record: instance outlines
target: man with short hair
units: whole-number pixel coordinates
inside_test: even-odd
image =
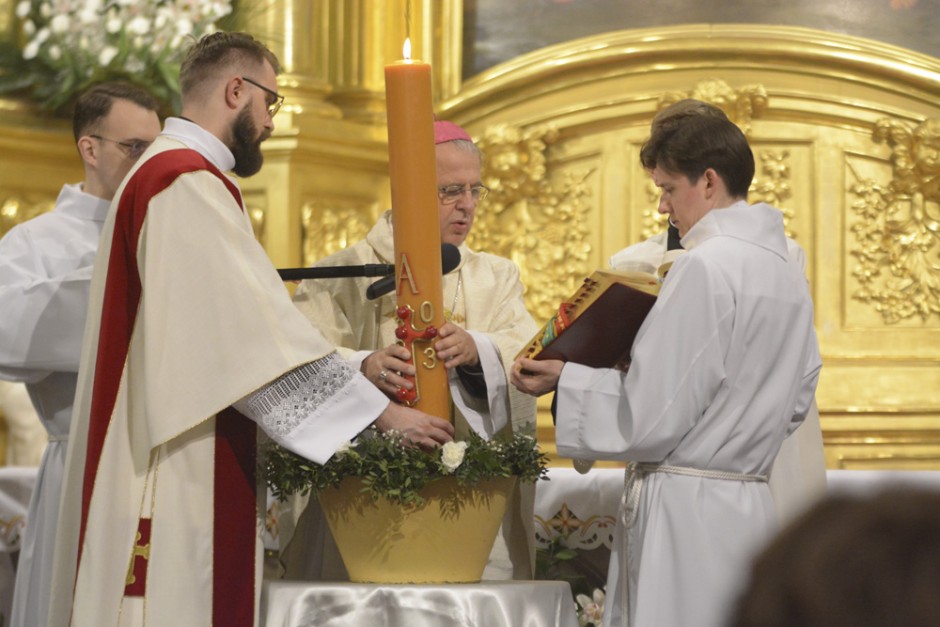
[[[627,460],[623,511],[617,526],[608,577],[604,625],[718,627],[724,625],[752,555],[776,530],[777,517],[766,479],[784,438],[800,425],[812,403],[821,365],[808,286],[800,268],[789,259],[781,211],[762,203],[748,206],[746,198],[754,172],[754,157],[740,128],[718,116],[681,116],[653,128],[641,151],[641,162],[662,193],[661,206],[677,228],[686,252],[673,263],[655,303],[634,341],[628,372],[549,360],[518,359],[512,370],[512,382],[527,393],[540,394],[556,389],[558,453],[577,458]]]
[[[12,228],[0,243],[0,379],[25,382],[30,397],[50,438],[40,463],[18,564],[10,626],[25,627],[45,624],[49,602],[51,571],[65,454],[77,377],[93,262],[110,202],[125,175],[160,131],[157,101],[146,91],[126,83],[103,83],[90,88],[77,99],[73,116],[73,134],[86,174],[83,183],[63,186],[53,210]]]
[[[225,172],[250,177],[264,163],[260,145],[274,131],[273,117],[284,99],[276,92],[278,61],[273,53],[248,34],[217,32],[194,44],[181,66],[182,116],[168,119],[163,132],[124,181],[111,208],[96,266],[78,393],[58,537],[51,626],[149,625],[251,627],[256,622],[261,565],[255,458],[258,427],[279,444],[320,464],[367,426],[404,431],[416,445],[432,447],[452,439],[450,423],[392,403],[342,359],[293,306],[265,252],[254,237],[236,180]]]
[[[511,260],[470,249],[466,244],[480,203],[488,191],[482,182],[482,153],[464,129],[448,120],[434,122],[440,241],[459,247],[460,264],[442,279],[446,323],[440,328],[440,339],[435,344],[436,354],[448,370],[456,407],[458,432],[467,428],[461,408],[488,414],[498,425],[509,419],[513,433],[535,433],[535,401],[508,385],[507,372],[515,356],[538,330],[525,306],[518,268]],[[399,386],[409,388],[413,385],[402,374],[415,375],[414,365],[409,363],[409,351],[396,343],[396,297],[394,291],[372,301],[364,298],[371,279],[305,280],[294,295],[295,305],[334,343],[353,352],[351,358],[360,362],[363,374],[393,399]],[[534,575],[534,485],[517,485],[483,576],[487,579],[531,579]],[[364,239],[343,250],[318,261],[314,266],[353,265],[394,262],[392,212],[386,211]],[[304,558],[301,573],[288,566],[288,575],[330,579],[347,576],[336,556],[319,564]],[[288,559],[295,558],[298,547],[291,546]],[[308,517],[318,517],[316,503]],[[331,551],[332,543],[327,541],[325,551]]]

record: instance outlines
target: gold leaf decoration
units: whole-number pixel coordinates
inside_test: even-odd
[[[512,259],[519,266],[523,284],[528,286],[525,297],[527,307],[537,320],[547,319],[555,313],[560,302],[574,291],[589,271],[588,261],[591,250],[587,217],[590,209],[587,200],[590,194],[587,182],[594,170],[568,171],[552,175],[548,165],[547,148],[558,139],[558,132],[551,127],[542,126],[523,129],[515,126],[499,125],[486,130],[483,138],[476,142],[485,156],[483,181],[492,191],[478,211],[468,243],[471,247]]]
[[[374,221],[371,203],[345,200],[317,201],[307,202],[302,205],[303,253],[304,264],[308,266],[328,255],[339,251],[365,238]]]
[[[0,205],[0,238],[15,226],[52,209],[55,202],[55,197],[38,194],[14,194],[4,199]]]
[[[795,214],[792,208],[786,207],[785,202],[792,197],[792,190],[790,184],[791,172],[789,162],[790,155],[788,150],[775,151],[771,150],[764,150],[759,152],[759,173],[753,181],[749,189],[748,200],[751,204],[758,202],[764,202],[777,208],[783,213],[786,235],[796,240],[796,234],[792,229],[791,223]]]
[[[761,115],[768,105],[768,97],[765,88],[761,85],[749,85],[734,89],[726,81],[719,79],[710,79],[699,82],[691,91],[685,92],[676,91],[667,93],[660,99],[659,110],[684,98],[691,98],[709,103],[721,109],[746,135],[750,135],[752,119]]]
[[[260,242],[264,242],[266,218],[266,210],[262,207],[249,205],[247,210],[255,237]]]
[[[860,285],[851,298],[873,305],[888,325],[913,317],[926,321],[934,314],[940,315],[940,185],[940,120],[927,120],[914,127],[897,120],[887,118],[877,121],[872,138],[877,143],[885,143],[891,150],[892,180],[886,184],[862,177],[850,167],[855,180],[849,191],[856,198],[850,207],[859,219],[850,227],[859,246],[851,252],[860,262],[853,272]]]

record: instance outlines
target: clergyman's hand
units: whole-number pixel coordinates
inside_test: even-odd
[[[416,445],[425,448],[435,448],[453,440],[454,428],[449,421],[391,402],[373,424],[383,433],[393,429],[402,433],[406,445]]]
[[[536,360],[520,357],[514,363],[511,369],[511,383],[522,392],[534,396],[541,396],[555,389],[565,362],[558,360]]]
[[[473,337],[464,329],[450,322],[446,322],[439,330],[439,338],[434,345],[438,359],[443,363],[446,369],[450,369],[460,366],[475,366],[479,364],[479,354]]]
[[[363,360],[360,369],[364,376],[391,399],[397,400],[396,393],[399,387],[411,390],[414,386],[413,382],[407,379],[403,375],[414,376],[416,371],[414,365],[409,362],[411,354],[405,347],[397,344],[393,344],[385,348],[374,352]]]

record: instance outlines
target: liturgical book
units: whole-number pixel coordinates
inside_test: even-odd
[[[661,283],[656,275],[640,272],[623,272],[598,270],[585,280],[573,296],[561,304],[558,311],[523,349],[518,355],[540,360],[553,359],[574,362],[588,366],[626,369],[629,365],[630,353],[634,339],[646,316],[655,302]]]

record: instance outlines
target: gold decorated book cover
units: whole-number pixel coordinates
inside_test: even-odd
[[[558,311],[518,354],[535,359],[556,359],[578,363],[592,367],[628,368],[630,352],[636,334],[656,300],[660,286],[660,280],[656,275],[640,272],[625,272],[598,270],[585,280],[572,297],[562,303]]]

